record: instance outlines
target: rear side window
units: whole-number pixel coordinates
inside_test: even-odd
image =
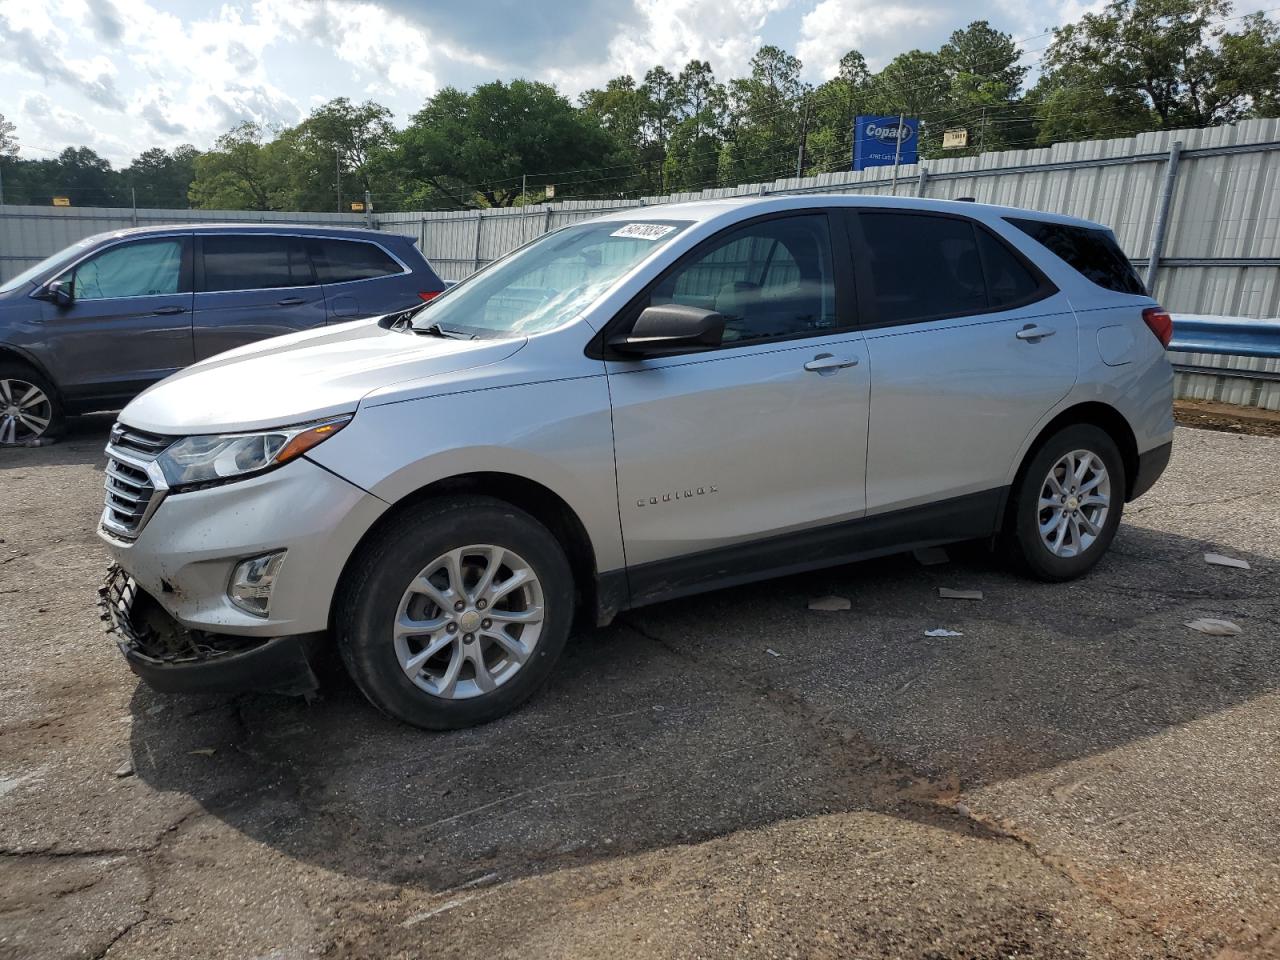
[[[210,235],[202,238],[204,274],[203,290],[208,292],[300,287],[315,283],[310,262],[301,239],[294,237],[271,235]]]
[[[883,324],[907,323],[1009,308],[1029,302],[1041,294],[1042,282],[1000,241],[967,219],[927,215],[870,212],[858,214],[866,243],[878,321]]]
[[[1127,258],[1121,250],[1110,231],[1031,219],[1007,218],[1008,222],[1030,236],[1095,284],[1115,292],[1140,295],[1145,295],[1147,291]]]
[[[312,241],[320,280],[324,283],[338,283],[401,274],[405,269],[382,248],[372,243],[320,238]]]

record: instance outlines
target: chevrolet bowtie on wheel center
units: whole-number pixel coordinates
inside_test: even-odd
[[[1116,534],[1125,504],[1147,491],[1168,464],[1173,428],[1168,315],[1149,297],[1107,228],[1072,218],[970,203],[864,196],[778,197],[689,203],[619,212],[552,232],[500,259],[419,308],[251,343],[201,361],[147,389],[122,411],[107,448],[106,501],[99,530],[116,561],[102,595],[130,667],[160,690],[315,689],[314,658],[333,646],[363,694],[387,714],[428,730],[482,723],[511,711],[545,684],[575,622],[606,623],[620,611],[691,593],[924,547],[977,539],[1001,546],[1024,573],[1047,582],[1078,578],[1096,567]],[[0,428],[16,432],[57,415],[43,381],[30,370],[0,369]]]

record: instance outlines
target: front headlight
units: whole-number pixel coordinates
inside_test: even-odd
[[[249,433],[194,436],[184,438],[172,444],[156,459],[171,490],[218,483],[258,473],[292,460],[336,433],[350,421],[350,415],[320,422]]]

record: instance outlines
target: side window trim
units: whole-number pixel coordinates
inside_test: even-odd
[[[804,217],[826,217],[831,248],[837,325],[827,329],[786,336],[740,342],[724,343],[720,346],[662,355],[663,360],[695,355],[714,354],[724,350],[770,346],[858,331],[858,302],[855,296],[853,276],[849,266],[850,262],[848,241],[836,208],[807,208],[773,212],[733,223],[701,241],[664,269],[607,322],[587,346],[585,354],[593,359],[616,361],[637,361],[635,357],[615,353],[608,346],[609,339],[623,332],[633,324],[657,287],[677,271],[698,259],[723,241],[727,235],[768,221]]]
[[[935,322],[1009,312],[1045,300],[1059,292],[1058,288],[1033,261],[981,221],[960,214],[929,210],[859,205],[844,208],[854,257],[854,269],[858,280],[860,316],[864,319],[860,326],[865,330]],[[983,269],[983,283],[988,302],[986,307],[902,320],[881,320],[874,295],[874,278],[871,273],[869,245],[862,227],[861,214],[885,214],[941,218],[966,222],[975,232],[975,244]],[[981,231],[1003,247],[1038,280],[1038,286],[1032,294],[1019,300],[993,307],[989,305],[991,293],[986,260],[976,236],[976,231]]]
[[[170,294],[141,294],[119,297],[107,297],[90,299],[84,302],[98,303],[190,294],[194,291],[192,272],[192,234],[160,234],[154,236],[134,237],[110,243],[89,252],[63,270],[48,282],[70,276],[73,283],[76,271],[84,264],[109,251],[145,243],[177,239],[181,244],[179,281],[178,290]]]
[[[195,234],[194,239],[196,248],[193,292],[208,295],[303,289],[309,287],[321,287],[321,283],[311,250],[308,235],[253,232],[220,232],[205,234]],[[214,290],[206,290],[206,276],[204,256],[204,241],[209,236],[238,238],[267,237],[282,238],[297,244],[307,264],[310,274],[310,283],[290,286],[255,287]]]

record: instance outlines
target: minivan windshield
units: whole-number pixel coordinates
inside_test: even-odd
[[[647,220],[629,221],[612,220],[570,226],[536,240],[470,278],[418,312],[411,321],[414,330],[486,338],[498,338],[531,334],[549,330],[570,320],[610,288],[615,281],[656,250],[663,248],[691,225],[691,221]]]
[[[70,262],[99,240],[102,235],[97,235],[79,241],[32,266],[0,285],[0,293],[7,293],[20,288],[35,281],[47,271],[51,271]]]

